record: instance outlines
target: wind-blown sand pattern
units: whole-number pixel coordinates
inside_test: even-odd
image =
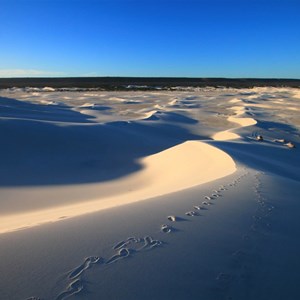
[[[300,249],[298,217],[299,205],[296,195],[300,192],[299,140],[300,112],[299,91],[291,88],[215,89],[198,89],[179,92],[57,92],[48,88],[37,90],[10,89],[0,91],[0,127],[2,136],[0,183],[0,234],[0,254],[2,263],[0,279],[1,299],[199,299],[199,295],[205,299],[295,299],[299,293],[298,254]]]

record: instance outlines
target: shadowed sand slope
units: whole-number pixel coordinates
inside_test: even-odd
[[[66,186],[55,190],[56,197],[60,203],[55,207],[44,208],[34,201],[28,201],[29,206],[35,207],[32,211],[22,212],[16,214],[10,213],[1,217],[0,233],[14,230],[47,222],[59,220],[62,216],[67,217],[72,217],[80,215],[147,199],[185,189],[220,178],[233,173],[236,169],[235,164],[231,157],[224,152],[210,145],[197,141],[189,141],[156,154],[152,155],[140,160],[139,163],[143,166],[142,170],[135,174],[127,176],[121,179],[106,183],[80,186],[80,191],[78,187]],[[35,199],[36,193],[43,194],[44,200],[51,201],[52,191],[44,188],[37,188],[32,191],[27,189],[20,191],[25,195],[27,199]],[[68,193],[74,196],[79,193],[86,195],[81,203],[68,203],[63,196]],[[9,197],[16,196],[18,192],[11,191]]]
[[[144,113],[122,117],[116,122],[113,116],[104,116],[110,122],[102,122],[102,111],[96,111],[95,115],[101,120],[95,121],[96,117],[87,115],[88,112],[77,107],[68,106],[46,105],[6,98],[0,98],[0,114],[1,120],[0,129],[1,137],[0,162],[1,166],[0,177],[0,186],[28,186],[78,184],[112,180],[140,170],[141,166],[137,161],[141,158],[164,150],[183,142],[188,139],[200,138],[191,134],[184,128],[175,124],[180,120],[192,122],[196,120],[176,114],[162,114],[167,120],[157,120],[157,122],[146,122],[138,121],[140,117],[144,117]],[[93,118],[95,122],[89,122]]]

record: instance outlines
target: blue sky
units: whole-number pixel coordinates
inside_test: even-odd
[[[66,0],[0,0],[0,77],[79,76],[124,76],[219,77],[251,77],[300,78],[300,0],[294,0],[179,0],[175,1],[167,0]]]

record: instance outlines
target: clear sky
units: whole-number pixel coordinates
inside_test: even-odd
[[[127,76],[216,77],[251,77],[300,78],[300,0],[132,0],[0,0],[0,77],[81,76]]]

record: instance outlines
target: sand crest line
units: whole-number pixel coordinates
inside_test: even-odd
[[[227,121],[240,125],[237,127],[223,131],[218,132],[211,137],[213,138],[211,139],[224,141],[225,140],[231,140],[240,138],[240,135],[237,134],[231,131],[242,127],[244,127],[251,126],[257,124],[256,120],[252,118],[241,117],[246,111],[246,107],[244,106],[235,106],[228,108],[234,111],[235,115],[233,116],[228,116]],[[233,103],[238,102],[242,102],[241,100],[237,100]]]
[[[139,161],[144,167],[141,171],[113,182],[117,191],[119,186],[129,186],[134,188],[125,192],[121,189],[119,194],[115,195],[108,195],[94,199],[88,199],[84,202],[59,206],[22,213],[5,215],[1,217],[0,233],[5,233],[35,226],[42,224],[61,220],[61,216],[65,216],[69,218],[144,200],[186,189],[218,179],[231,174],[236,171],[236,166],[234,161],[228,154],[221,150],[204,142],[196,141],[188,141],[183,143],[142,159]]]

